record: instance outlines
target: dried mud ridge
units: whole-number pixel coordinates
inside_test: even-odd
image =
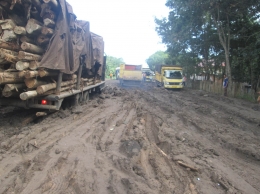
[[[88,193],[92,194],[114,193],[118,194],[127,193],[139,194],[161,193],[165,194],[236,193],[260,193],[260,148],[259,134],[260,126],[260,112],[257,105],[248,103],[240,100],[227,98],[192,90],[177,91],[165,90],[148,84],[143,88],[120,88],[116,81],[109,81],[108,85],[101,95],[93,95],[90,102],[81,105],[79,110],[69,109],[59,111],[22,128],[21,123],[32,112],[24,110],[7,108],[1,108],[0,145],[0,193],[7,194],[12,193],[33,194],[42,193]]]

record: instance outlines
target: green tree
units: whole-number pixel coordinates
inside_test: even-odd
[[[106,65],[106,76],[109,76],[110,72],[114,73],[117,66],[118,67],[119,67],[121,63],[122,65],[124,62],[125,61],[121,58],[117,58],[112,56],[107,56]]]
[[[158,51],[153,54],[147,59],[146,58],[146,62],[151,70],[154,71],[155,69],[155,65],[160,64],[164,64],[169,63],[168,58],[168,53],[167,53],[163,51]]]

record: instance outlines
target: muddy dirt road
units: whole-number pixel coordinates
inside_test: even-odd
[[[178,91],[167,90],[148,84],[142,88],[120,88],[117,81],[107,81],[107,87],[101,96],[93,95],[88,103],[83,105],[77,110],[66,109],[49,115],[25,126],[25,120],[34,112],[10,108],[0,108],[0,194],[7,194],[11,193],[32,194],[49,193],[58,194],[72,193],[79,194],[125,194],[204,194],[241,193],[256,194],[260,192],[260,106],[237,99],[228,98],[189,89]]]

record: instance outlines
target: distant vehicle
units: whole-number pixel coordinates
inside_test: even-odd
[[[119,80],[121,85],[132,85],[139,86],[143,83],[142,66],[143,65],[134,65],[126,64],[122,64],[120,65],[119,76]]]
[[[180,89],[183,88],[182,79],[183,79],[182,72],[182,67],[177,66],[165,65],[156,65],[155,69],[156,71],[156,82],[157,86],[161,86],[165,88],[176,88]]]
[[[155,75],[153,71],[152,71],[148,68],[142,68],[142,72],[146,74],[145,79],[145,81],[149,82],[154,81],[154,79]]]
[[[115,74],[117,81],[119,78],[120,67],[117,67],[115,71]]]

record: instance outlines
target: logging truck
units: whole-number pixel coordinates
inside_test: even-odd
[[[22,0],[20,1],[0,1],[0,7],[1,11],[0,30],[1,37],[0,40],[0,106],[15,106],[27,108],[36,108],[54,110],[59,110],[64,100],[69,99],[74,106],[81,102],[87,102],[89,98],[89,94],[95,91],[99,91],[103,89],[105,85],[105,73],[106,57],[104,57],[104,45],[103,38],[89,30],[89,22],[80,20],[76,20],[76,16],[73,12],[72,8],[66,0],[34,0],[30,1]]]

